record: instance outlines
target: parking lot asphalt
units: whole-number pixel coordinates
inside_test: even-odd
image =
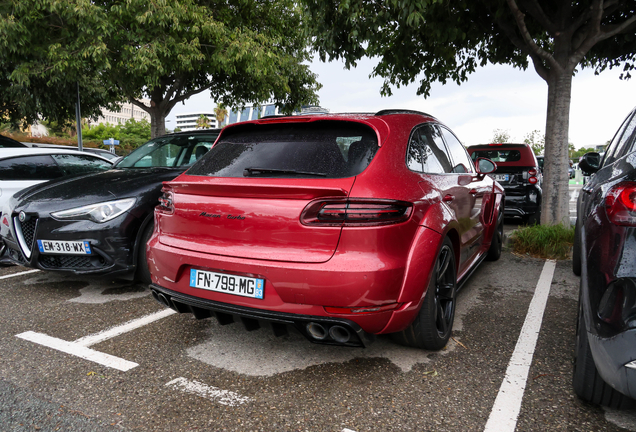
[[[547,267],[544,260],[516,256],[506,249],[498,262],[484,262],[460,292],[453,337],[445,350],[434,352],[405,348],[384,337],[365,349],[327,347],[312,344],[296,334],[278,338],[263,328],[249,333],[239,324],[221,326],[211,319],[198,321],[190,315],[172,314],[152,299],[146,287],[119,281],[97,280],[13,267],[0,269],[0,423],[6,431],[105,430],[158,431],[214,430],[256,431],[483,431],[503,397],[505,415],[514,410],[515,401],[501,384],[519,381],[509,374],[511,361],[529,322],[541,327],[535,334],[536,344],[526,357],[527,371],[511,431],[636,431],[636,412],[615,412],[583,403],[574,396],[571,384],[578,278],[571,273],[571,261],[560,261],[553,265],[541,318],[528,313],[538,294],[540,277]],[[504,430],[502,422],[489,430]]]

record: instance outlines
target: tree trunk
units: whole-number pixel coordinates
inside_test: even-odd
[[[572,78],[572,71],[567,69],[558,71],[553,67],[548,80],[548,97],[545,142],[545,167],[543,175],[541,224],[549,225],[562,224],[569,227],[569,181],[568,168],[569,164],[568,145],[569,121]]]
[[[163,109],[161,105],[157,106],[151,107],[149,112],[151,119],[151,138],[161,137],[159,136],[165,135],[165,120],[166,114]]]

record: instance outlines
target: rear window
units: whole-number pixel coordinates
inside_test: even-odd
[[[468,149],[472,160],[474,161],[478,158],[487,158],[498,164],[517,166],[537,166],[537,162],[530,148],[526,147],[518,147],[514,148],[508,147],[497,147],[491,148]]]
[[[354,176],[362,172],[370,163],[377,151],[378,145],[375,132],[367,126],[358,123],[339,121],[318,121],[309,123],[280,123],[260,125],[253,124],[238,126],[227,130],[212,149],[198,162],[189,169],[188,174],[192,175],[222,177],[264,177],[275,178],[308,177],[340,178]]]

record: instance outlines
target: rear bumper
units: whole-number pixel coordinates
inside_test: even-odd
[[[520,195],[511,194],[506,190],[504,213],[507,216],[521,216],[521,217],[537,213],[541,207],[541,191],[539,188],[529,187],[526,194]]]
[[[203,299],[169,290],[152,283],[151,291],[154,298],[164,305],[180,313],[191,313],[198,319],[203,319],[215,316],[220,325],[224,325],[241,321],[247,331],[252,331],[261,327],[264,323],[268,323],[275,335],[280,336],[287,334],[287,326],[294,327],[310,341],[314,343],[358,347],[365,347],[375,340],[375,336],[366,332],[356,323],[347,319],[286,313],[244,307]]]
[[[314,319],[353,322],[368,334],[383,334],[401,331],[413,321],[419,309],[430,277],[441,236],[432,230],[421,227],[411,249],[400,249],[398,254],[376,250],[365,252],[361,250],[336,252],[329,261],[322,263],[298,263],[230,257],[178,248],[160,243],[156,230],[147,247],[147,253],[152,282],[157,291],[166,290],[213,305],[222,304],[275,315],[308,316]],[[226,274],[265,279],[263,299],[257,299],[191,287],[189,276],[192,268]],[[365,308],[386,307],[382,310],[362,313],[346,311],[327,311],[327,307],[336,308]]]

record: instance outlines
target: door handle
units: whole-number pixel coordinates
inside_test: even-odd
[[[455,197],[453,195],[449,194],[445,195],[443,198],[444,203],[445,202],[449,202],[453,201]]]

